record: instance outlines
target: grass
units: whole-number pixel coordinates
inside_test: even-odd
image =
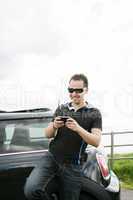
[[[133,159],[123,159],[121,160],[115,160],[113,164],[113,170],[119,178],[121,183],[121,185],[123,188],[132,189],[133,189]],[[115,158],[124,157],[133,157],[133,153],[129,154],[117,154],[114,156]]]

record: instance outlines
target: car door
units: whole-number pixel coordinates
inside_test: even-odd
[[[43,154],[47,151],[49,142],[45,135],[44,129],[51,120],[51,117],[24,118],[24,115],[23,118],[19,117],[19,119],[8,119],[0,120],[0,199],[6,200],[10,199],[17,200],[25,200],[23,189],[26,179],[29,175],[31,171],[35,166]]]

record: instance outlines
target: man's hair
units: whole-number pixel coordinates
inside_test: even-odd
[[[84,87],[88,88],[88,81],[87,77],[83,74],[74,74],[70,79],[69,84],[71,80],[76,80],[74,81],[78,80],[82,80],[84,84]]]

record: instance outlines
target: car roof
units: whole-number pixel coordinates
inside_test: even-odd
[[[7,120],[22,119],[26,119],[41,118],[51,118],[53,115],[53,111],[51,109],[47,108],[34,108],[36,109],[32,109],[20,110],[8,112],[6,111],[1,110],[3,111],[0,111],[0,121]]]

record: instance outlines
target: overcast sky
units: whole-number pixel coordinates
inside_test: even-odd
[[[47,1],[41,0],[4,0],[0,0],[0,109],[10,110],[28,107],[41,107],[48,106],[54,109],[59,102],[64,102],[68,99],[66,90],[68,81],[70,77],[73,73],[83,73],[87,75],[89,80],[89,94],[87,100],[99,107],[103,115],[104,121],[104,126],[111,129],[118,128],[128,129],[133,128],[133,123],[131,123],[133,119],[133,80],[132,76],[133,72],[133,23],[132,0],[66,0],[51,0]]]

